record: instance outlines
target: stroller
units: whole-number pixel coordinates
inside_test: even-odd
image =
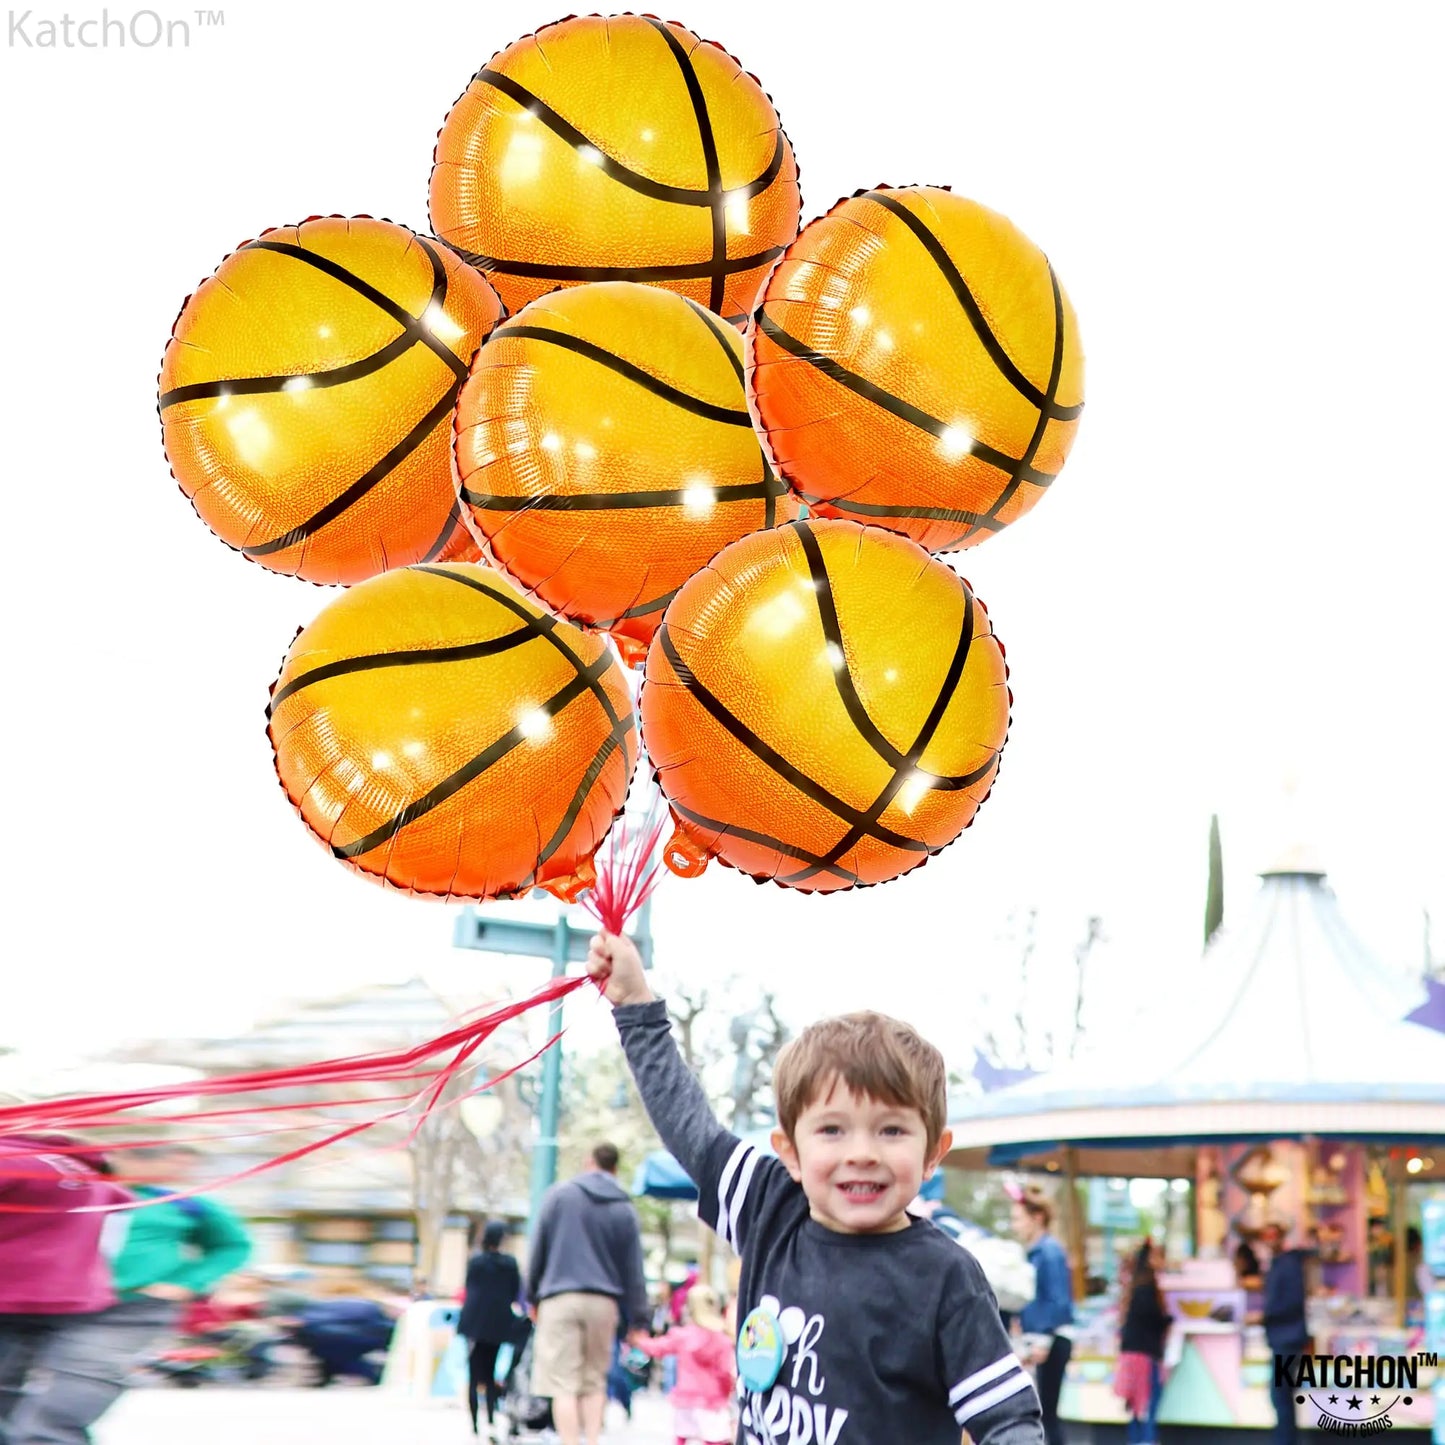
[[[503,1427],[502,1438],[510,1440],[555,1439],[550,1399],[531,1393],[531,1380],[535,1331],[529,1329],[520,1353],[508,1375],[505,1390],[498,1407],[498,1418]]]

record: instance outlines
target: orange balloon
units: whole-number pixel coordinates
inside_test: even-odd
[[[339,861],[377,880],[412,892],[456,898],[506,898],[540,886],[570,899],[593,882],[592,855],[622,806],[636,759],[635,719],[623,673],[602,641],[551,616],[490,568],[457,562],[400,569],[360,584],[331,603],[294,641],[271,693],[269,729],[280,783],[308,826]]]
[[[793,154],[771,102],[754,78],[723,50],[677,24],[645,15],[568,17],[508,46],[479,71],[447,117],[438,138],[430,187],[430,216],[435,232],[488,274],[512,312],[561,284],[608,280],[644,281],[677,290],[733,321],[744,322],[769,265],[797,234],[801,203]]]
[[[628,660],[640,662],[666,606],[681,585],[722,547],[751,531],[797,516],[797,504],[769,467],[753,427],[744,395],[742,337],[695,302],[638,283],[612,282],[559,291],[533,303],[498,328],[479,353],[459,400],[455,425],[456,471],[469,522],[493,559],[551,607],[578,622],[608,630]]]
[[[159,382],[164,447],[175,477],[200,517],[223,541],[269,569],[324,584],[349,584],[406,563],[480,555],[461,520],[450,469],[450,418],[471,359],[503,310],[488,282],[439,243],[383,220],[327,217],[269,231],[238,249],[186,300],[166,349]]]
[[[935,553],[976,545],[1024,514],[1053,482],[1072,445],[1083,403],[1083,359],[1074,312],[1046,257],[1009,220],[942,188],[877,188],[845,200],[803,230],[768,280],[749,331],[754,408],[780,472],[817,515],[846,517],[899,531]]]
[[[644,744],[678,827],[663,857],[672,871],[691,877],[713,856],[746,873],[805,891],[823,892],[883,882],[919,866],[967,827],[993,784],[1007,733],[1010,699],[1003,653],[982,606],[952,570],[896,534],[843,521],[806,521],[755,534],[729,546],[684,586],[670,605],[649,651],[641,705]]]

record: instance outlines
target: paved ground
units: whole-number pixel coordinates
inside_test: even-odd
[[[334,1440],[349,1445],[465,1445],[474,1439],[461,1402],[418,1402],[384,1389],[342,1386],[325,1389],[294,1390],[263,1387],[246,1389],[158,1387],[130,1390],[94,1431],[96,1445],[260,1445],[323,1445]],[[641,1394],[634,1399],[634,1421],[629,1426],[616,1405],[609,1405],[607,1445],[673,1445],[669,1407],[660,1396]]]

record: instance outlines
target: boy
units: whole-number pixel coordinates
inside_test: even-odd
[[[659,1135],[699,1188],[699,1214],[740,1256],[738,1368],[742,1415],[737,1445],[957,1445],[965,1428],[977,1445],[1044,1445],[1039,1402],[1003,1331],[995,1300],[974,1258],[928,1222],[904,1212],[952,1142],[945,1126],[946,1078],[942,1056],[904,1024],[876,1014],[856,1014],[813,1025],[780,1056],[774,1077],[780,1127],[771,1136],[778,1158],[767,1157],[721,1127],[672,1040],[666,1006],[649,990],[637,950],[627,938],[602,933],[592,940],[587,968],[611,1002],[631,1071]]]

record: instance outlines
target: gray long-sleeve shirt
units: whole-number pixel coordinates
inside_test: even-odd
[[[701,1088],[678,1054],[663,1000],[614,1009],[625,1052],[646,1108],[664,1142],[699,1188],[699,1215],[742,1256],[738,1320],[760,1306],[778,1317],[786,1347],[781,1369],[770,1389],[741,1389],[740,1445],[956,1445],[963,1427],[978,1445],[1045,1445],[1038,1396],[1009,1346],[992,1292],[974,1258],[926,1220],[915,1220],[904,1230],[882,1234],[840,1234],[811,1219],[806,1196],[779,1161],[746,1144],[717,1124]]]

